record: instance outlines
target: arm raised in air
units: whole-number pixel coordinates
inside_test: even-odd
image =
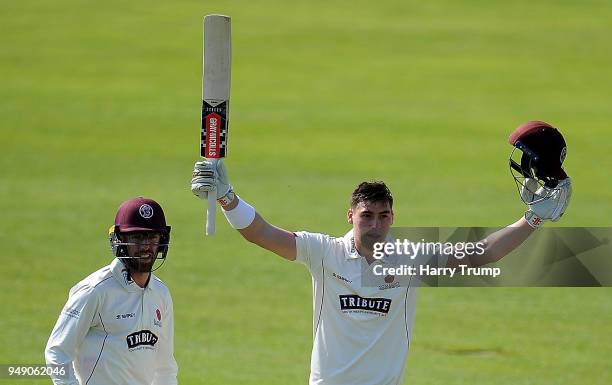
[[[227,170],[223,160],[216,161],[216,168],[213,162],[205,160],[195,163],[191,185],[192,193],[202,199],[207,199],[209,191],[215,191],[217,200],[223,208],[223,212],[231,226],[239,231],[245,239],[288,260],[295,261],[297,253],[295,235],[291,232],[272,225],[257,213],[254,208],[235,194],[229,182]]]

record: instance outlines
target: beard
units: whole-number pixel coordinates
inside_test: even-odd
[[[142,257],[122,258],[124,264],[130,272],[145,273],[149,273],[152,271],[156,258],[155,256],[150,256],[146,257]]]
[[[127,249],[127,253],[129,257],[121,259],[130,272],[139,273],[149,273],[153,271],[153,266],[157,258],[159,250],[157,246],[135,245],[129,245]]]

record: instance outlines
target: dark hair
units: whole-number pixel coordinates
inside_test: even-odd
[[[371,182],[363,182],[358,185],[351,195],[351,207],[353,208],[362,202],[389,202],[389,205],[392,209],[393,203],[393,198],[391,192],[384,182],[380,181],[373,181]]]

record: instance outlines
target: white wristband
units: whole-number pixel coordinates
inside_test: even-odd
[[[223,210],[224,215],[231,226],[235,229],[243,229],[247,227],[254,221],[256,213],[255,209],[243,200],[236,196],[239,200],[238,205],[230,211]]]
[[[544,220],[538,216],[533,212],[531,210],[527,210],[525,214],[525,218],[531,227],[536,229],[542,226],[544,222]]]

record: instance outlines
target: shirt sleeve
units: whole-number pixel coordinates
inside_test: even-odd
[[[296,256],[296,261],[306,265],[311,272],[321,266],[324,256],[328,253],[334,238],[324,234],[305,232],[306,231],[295,232],[296,240],[296,247],[297,251]]]
[[[166,323],[164,332],[161,339],[157,359],[157,365],[154,379],[152,385],[177,385],[177,377],[178,367],[173,353],[174,349],[173,342],[174,338],[173,315],[173,303],[169,292],[168,291],[166,302],[166,308],[164,314],[164,318]]]
[[[87,286],[83,286],[79,287],[75,286],[71,291],[68,299],[58,319],[46,345],[45,353],[45,357],[47,365],[62,365],[65,369],[65,375],[52,377],[54,385],[79,385],[74,373],[73,362],[76,356],[76,353],[93,323],[94,318],[98,308],[99,302],[98,298],[93,287]]]

